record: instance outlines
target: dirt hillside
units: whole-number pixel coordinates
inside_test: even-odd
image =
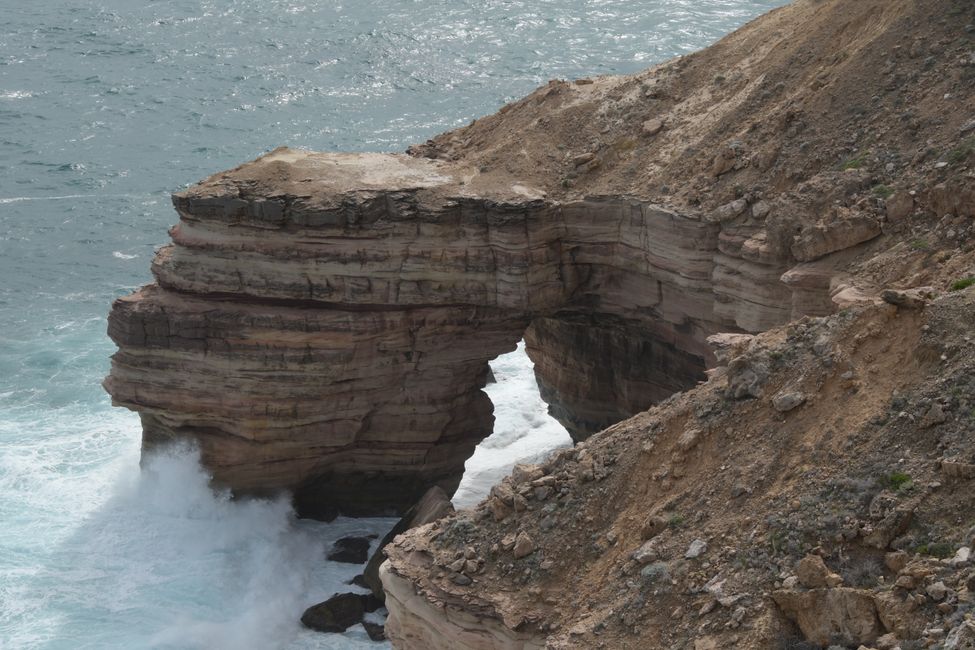
[[[557,455],[539,467],[518,467],[481,505],[400,537],[389,549],[391,573],[412,583],[415,597],[453,621],[490,621],[509,636],[477,647],[624,648],[975,648],[975,574],[970,557],[975,535],[975,243],[975,4],[968,0],[801,0],[753,22],[712,47],[632,76],[553,82],[498,113],[411,149],[412,155],[458,161],[479,169],[481,184],[517,178],[555,198],[624,194],[707,215],[745,198],[751,221],[771,248],[786,249],[811,228],[827,232],[867,220],[881,224],[878,233],[836,261],[870,297],[838,302],[833,316],[803,319],[758,335],[712,336],[720,363],[708,381]]]

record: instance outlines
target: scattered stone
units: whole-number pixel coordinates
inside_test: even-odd
[[[838,574],[834,573],[830,573],[825,577],[826,586],[831,588],[840,586],[843,582],[843,578]]]
[[[888,221],[895,224],[903,222],[913,213],[914,207],[914,199],[907,191],[897,191],[886,202],[886,213]]]
[[[326,601],[308,608],[301,617],[302,624],[309,628],[319,631],[335,633],[344,632],[347,628],[360,622],[366,611],[363,596],[359,594],[348,593],[334,595]]]
[[[769,372],[767,367],[761,363],[753,363],[739,357],[731,361],[728,367],[728,382],[727,393],[729,397],[736,399],[743,399],[751,397],[760,398],[764,393],[763,387],[768,380]]]
[[[885,554],[885,566],[892,571],[896,573],[900,572],[908,564],[909,556],[906,552],[900,551],[896,551]]]
[[[677,440],[677,445],[680,450],[686,452],[695,447],[698,443],[701,437],[701,430],[694,428],[690,428],[685,430],[684,430]]]
[[[930,428],[943,423],[948,419],[942,407],[938,402],[934,402],[919,422],[919,426],[922,428]]]
[[[735,146],[727,146],[719,151],[714,158],[712,164],[711,172],[713,176],[717,177],[734,169],[736,163],[738,150]]]
[[[664,122],[660,119],[655,118],[646,121],[643,123],[642,128],[644,134],[650,136],[654,136],[662,130],[664,126]]]
[[[780,412],[787,412],[796,408],[805,402],[806,398],[804,394],[800,392],[790,391],[779,393],[772,398],[772,402],[775,409]]]
[[[952,558],[947,560],[948,564],[954,567],[959,567],[968,564],[971,558],[971,549],[968,547],[960,547]]]
[[[770,204],[766,201],[763,200],[756,203],[752,206],[752,216],[757,220],[763,220],[767,217],[771,210]]]
[[[975,621],[971,620],[965,620],[949,632],[946,638],[943,646],[944,650],[975,650]]]
[[[518,534],[513,547],[513,554],[516,559],[520,559],[534,553],[537,547],[531,537],[526,532],[522,531],[518,533]]]
[[[938,292],[932,287],[919,287],[905,290],[895,289],[887,289],[882,292],[881,297],[887,303],[908,309],[922,309],[929,301],[937,296]]]
[[[537,465],[525,464],[516,464],[512,470],[511,475],[514,485],[519,485],[537,480],[543,477],[545,474],[543,469]]]
[[[632,555],[631,558],[643,566],[658,559],[659,555],[655,545],[654,540],[651,539],[639,547]]]
[[[577,167],[590,162],[596,158],[595,153],[591,152],[587,152],[582,154],[574,156],[572,160],[573,165]]]
[[[487,502],[488,507],[495,521],[503,521],[510,513],[509,508],[499,499],[495,497],[491,497]]]
[[[931,584],[926,588],[925,593],[935,601],[938,602],[944,600],[947,595],[948,590],[943,581],[938,581]]]
[[[684,556],[687,559],[694,559],[699,557],[707,551],[708,547],[707,543],[703,540],[699,539],[695,539],[690,544]]]
[[[362,564],[366,563],[369,557],[369,550],[371,543],[370,539],[362,537],[344,537],[337,540],[327,554],[327,559],[331,561],[354,564]]]
[[[875,645],[878,650],[893,650],[900,645],[898,639],[893,633],[887,633],[877,638]]]
[[[545,501],[551,496],[552,492],[552,488],[548,486],[542,486],[534,488],[533,493],[535,500],[540,501]]]
[[[473,582],[470,577],[464,574],[460,573],[455,573],[451,578],[452,582],[453,582],[459,586],[469,586]]]
[[[827,586],[827,578],[831,573],[822,558],[817,555],[807,555],[798,562],[796,568],[796,575],[801,585],[808,588],[819,588]]]
[[[707,215],[706,218],[709,222],[722,223],[731,220],[742,214],[748,206],[746,199],[737,199],[719,207]]]

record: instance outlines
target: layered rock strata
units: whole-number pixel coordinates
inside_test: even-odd
[[[627,197],[600,197],[558,202],[525,185],[479,185],[478,173],[458,165],[400,155],[316,153],[279,149],[239,168],[215,176],[173,197],[181,220],[151,266],[157,282],[115,302],[108,329],[119,348],[105,385],[116,403],[140,412],[146,449],[175,438],[195,439],[215,480],[241,491],[293,489],[302,512],[326,517],[337,508],[352,515],[406,509],[433,483],[452,492],[475,445],[492,430],[492,405],[482,390],[489,360],[512,349],[526,331],[543,395],[578,440],[701,379],[710,358],[705,337],[724,328],[754,330],[789,316],[778,304],[790,289],[777,281],[784,263],[743,254],[741,228]]]

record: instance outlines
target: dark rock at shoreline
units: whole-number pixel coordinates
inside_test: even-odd
[[[373,622],[364,620],[362,624],[370,639],[377,642],[386,640],[385,631],[384,626]]]
[[[351,593],[335,594],[326,601],[309,607],[301,617],[302,624],[317,631],[339,633],[361,621],[366,609],[364,595]]]
[[[331,561],[354,564],[362,564],[366,563],[369,557],[370,539],[363,537],[345,537],[336,541],[327,555],[327,559]]]
[[[420,500],[416,503],[381,541],[369,561],[362,575],[353,579],[353,583],[370,589],[375,597],[383,602],[385,597],[379,575],[379,568],[386,557],[383,550],[396,536],[412,528],[435,521],[454,511],[450,498],[442,488],[435,486],[428,490]]]

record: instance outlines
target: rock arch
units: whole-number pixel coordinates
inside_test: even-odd
[[[337,508],[351,515],[405,509],[432,483],[453,491],[474,448],[493,429],[492,405],[482,390],[488,360],[513,349],[525,332],[544,398],[577,439],[613,423],[701,379],[711,356],[704,341],[709,334],[731,328],[755,331],[789,319],[790,289],[777,280],[788,267],[775,257],[741,254],[757,227],[724,224],[620,195],[558,202],[527,186],[489,187],[479,183],[478,172],[438,161],[388,154],[318,154],[282,148],[173,196],[181,220],[151,265],[157,281],[114,303],[108,331],[118,346],[105,386],[115,402],[141,414],[145,449],[174,438],[194,438],[216,480],[241,491],[293,489],[300,511],[324,517]]]

